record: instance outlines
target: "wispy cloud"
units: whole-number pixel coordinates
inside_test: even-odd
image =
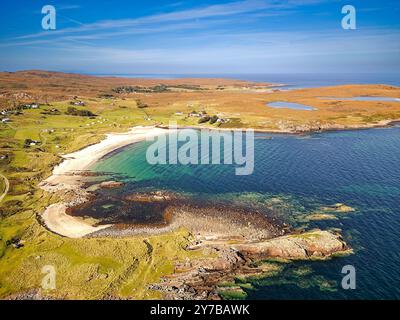
[[[63,5],[57,5],[57,10],[72,10],[81,9],[82,7],[81,5],[69,4],[70,5],[67,4]]]
[[[305,13],[313,12],[312,18],[319,22],[322,18],[315,15],[319,12],[313,6],[320,4],[329,4],[321,10],[326,10],[332,4],[332,0],[247,0],[182,9],[179,1],[175,6],[152,9],[153,14],[127,19],[96,20],[86,24],[76,20],[70,12],[65,16],[63,12],[58,14],[61,18],[70,21],[70,27],[57,30],[23,35],[1,44],[0,65],[5,65],[7,61],[17,61],[26,67],[52,69],[58,66],[69,69],[82,70],[102,70],[110,68],[115,72],[126,70],[133,72],[177,72],[181,71],[206,72],[212,70],[237,72],[241,69],[249,72],[289,70],[303,71],[321,66],[328,66],[332,69],[351,67],[370,61],[383,64],[400,56],[400,30],[398,25],[365,27],[351,31],[341,29],[340,7],[327,17],[331,23],[323,26],[301,21]],[[392,64],[399,69],[400,62]]]
[[[61,36],[67,34],[79,33],[98,32],[106,30],[110,31],[118,29],[137,27],[153,24],[168,23],[178,23],[193,20],[205,19],[206,20],[229,17],[239,16],[245,14],[253,13],[260,16],[265,15],[269,15],[288,14],[288,9],[306,5],[314,5],[328,0],[288,0],[284,1],[264,0],[247,0],[222,4],[218,4],[186,10],[176,11],[131,19],[105,20],[92,23],[83,24],[79,27],[66,28],[50,32],[41,32],[18,37],[17,39],[28,39],[44,37],[52,37]],[[267,9],[272,11],[266,12],[262,12]]]

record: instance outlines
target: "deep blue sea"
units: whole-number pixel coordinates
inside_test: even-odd
[[[130,190],[169,190],[189,195],[210,203],[222,200],[235,204],[253,207],[273,207],[277,215],[297,227],[329,229],[340,228],[345,240],[354,248],[354,254],[322,262],[299,262],[283,265],[283,271],[275,276],[262,279],[254,279],[246,290],[249,299],[400,299],[400,127],[364,130],[328,132],[302,136],[286,135],[256,134],[255,147],[255,169],[253,174],[248,176],[236,176],[232,165],[148,165],[145,155],[150,142],[143,142],[132,145],[100,161],[93,169],[102,172],[108,172],[127,183],[124,188]],[[356,209],[354,213],[338,214],[338,220],[310,222],[306,223],[298,218],[332,204],[343,203]],[[356,270],[356,290],[345,290],[341,288],[342,268],[346,265],[353,265]]]

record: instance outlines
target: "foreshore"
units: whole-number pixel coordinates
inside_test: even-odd
[[[66,214],[66,210],[69,205],[77,204],[86,201],[86,191],[82,187],[81,174],[104,156],[114,151],[131,144],[145,140],[149,138],[164,134],[166,130],[154,127],[135,127],[126,133],[118,133],[108,134],[105,139],[100,142],[73,153],[62,156],[65,160],[54,169],[52,175],[40,184],[41,188],[48,192],[71,191],[75,194],[74,200],[70,203],[59,203],[48,207],[41,216],[45,225],[53,232],[62,236],[73,238],[80,238],[92,233],[109,227],[111,225],[105,225],[94,227],[80,219]]]
[[[396,119],[394,120],[382,120],[375,123],[372,123],[360,125],[353,125],[347,126],[335,124],[327,124],[321,125],[319,124],[311,126],[312,125],[302,125],[297,128],[287,127],[289,128],[271,129],[249,128],[245,127],[241,128],[223,128],[215,127],[193,126],[177,126],[177,129],[213,130],[220,131],[239,131],[254,130],[255,133],[275,134],[290,135],[296,135],[318,133],[324,132],[339,131],[364,130],[372,129],[377,128],[385,128],[400,124],[400,119]],[[168,129],[168,126],[156,126],[159,128]]]
[[[115,133],[107,134],[106,138],[97,144],[91,145],[76,152],[69,154],[63,156],[64,161],[54,168],[52,175],[40,184],[41,188],[49,192],[54,193],[60,191],[72,191],[75,196],[72,201],[55,204],[46,208],[41,217],[47,228],[53,232],[62,236],[73,238],[81,238],[108,228],[113,226],[111,225],[93,226],[79,218],[71,216],[66,213],[66,209],[71,206],[85,202],[88,195],[86,190],[82,186],[83,182],[82,177],[88,168],[94,164],[103,157],[112,152],[131,144],[146,140],[146,139],[164,134],[171,130],[190,129],[220,130],[222,131],[247,130],[235,128],[230,129],[226,128],[188,127],[179,127],[172,129],[167,127],[153,126],[147,127],[134,127],[129,131],[125,133]],[[395,121],[381,121],[379,124],[369,127],[326,129],[322,131],[347,130],[355,130],[368,129],[376,127],[386,127],[398,123]],[[270,131],[264,130],[255,130],[255,132],[277,134],[300,134],[300,132]]]
[[[125,133],[116,133],[108,134],[105,139],[100,142],[73,153],[69,154],[63,156],[64,160],[63,162],[54,168],[52,176],[51,176],[44,181],[41,186],[46,190],[54,190],[54,188],[67,189],[79,185],[79,179],[73,175],[84,171],[103,157],[112,152],[128,145],[138,142],[166,133],[165,129],[154,127],[135,127]]]
[[[191,251],[199,250],[206,253],[207,258],[201,258],[175,264],[173,275],[166,276],[161,282],[152,284],[149,288],[163,293],[169,299],[220,299],[218,285],[224,281],[232,281],[236,277],[261,276],[268,273],[271,265],[254,264],[265,259],[308,260],[323,260],[339,254],[351,253],[350,249],[338,233],[316,229],[301,233],[295,232],[287,225],[250,210],[241,211],[237,208],[200,208],[185,206],[179,203],[177,207],[169,207],[171,220],[167,225],[159,227],[118,229],[118,225],[111,224],[95,226],[82,219],[67,214],[68,207],[87,201],[89,193],[83,186],[82,174],[96,162],[106,155],[125,146],[153,137],[167,133],[165,129],[154,127],[136,127],[124,134],[110,134],[101,142],[65,156],[65,160],[53,170],[53,175],[41,183],[42,188],[50,192],[62,192],[66,196],[64,201],[48,206],[41,216],[41,220],[49,230],[59,235],[70,238],[108,238],[131,237],[144,234],[149,235],[178,231],[183,228],[189,232],[190,243],[184,250]],[[140,202],[140,197],[132,197]],[[142,201],[151,201],[151,197]]]

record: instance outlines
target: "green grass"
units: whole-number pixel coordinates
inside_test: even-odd
[[[153,298],[161,294],[147,289],[148,285],[159,281],[162,276],[173,273],[175,262],[194,257],[200,254],[184,250],[189,235],[184,229],[173,233],[145,238],[156,249],[150,256],[143,237],[137,237],[126,239],[72,239],[62,238],[51,233],[41,227],[31,212],[27,211],[2,220],[0,224],[0,299],[15,292],[21,292],[34,288],[39,288],[44,275],[40,272],[44,266],[51,265],[55,267],[57,274],[56,282],[57,290],[46,294],[57,298],[76,299],[99,299],[108,295],[139,299]],[[17,237],[23,241],[24,247],[17,249],[11,246],[6,247],[5,242]],[[134,261],[138,261],[138,266],[129,271]]]
[[[143,111],[137,108],[135,101],[113,101],[114,106],[109,106],[110,102],[99,99],[91,99],[88,108],[99,116],[93,119],[64,115],[68,106],[67,102],[54,103],[54,107],[61,111],[61,115],[42,115],[40,110],[24,110],[24,114],[11,117],[13,122],[8,127],[0,123],[0,154],[10,154],[9,162],[0,162],[0,170],[9,178],[11,186],[9,193],[0,205],[0,209],[6,216],[0,219],[0,298],[31,289],[39,289],[43,275],[41,271],[43,266],[52,264],[57,270],[56,291],[42,293],[53,297],[65,299],[99,299],[112,296],[140,299],[160,298],[162,293],[149,290],[148,285],[159,281],[161,277],[174,272],[174,265],[178,261],[199,256],[201,252],[185,251],[189,236],[188,231],[182,230],[148,238],[136,237],[125,239],[69,239],[60,237],[48,231],[39,224],[36,218],[48,205],[61,201],[59,196],[42,191],[38,186],[41,181],[51,174],[52,170],[61,160],[59,155],[76,151],[86,146],[100,141],[108,132],[122,132],[133,126],[154,124],[145,120]],[[24,141],[28,138],[42,141],[42,145],[24,148]],[[5,243],[15,239],[22,239],[24,246],[19,249]],[[152,245],[153,253],[149,255],[144,239]],[[0,191],[5,187],[0,181]]]
[[[223,299],[228,300],[244,300],[247,296],[247,294],[242,288],[238,287],[236,288],[228,289],[224,288],[223,290],[218,290],[218,293]]]

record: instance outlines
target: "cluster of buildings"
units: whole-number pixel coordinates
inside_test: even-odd
[[[199,112],[194,111],[188,114],[189,118],[190,117],[205,118],[209,116],[208,115],[205,111]]]
[[[0,121],[3,123],[7,123],[12,122],[10,118],[8,116],[12,114],[14,115],[18,115],[22,114],[21,109],[23,110],[32,109],[39,109],[40,105],[37,103],[30,103],[28,104],[23,104],[13,108],[5,108],[0,111]]]
[[[39,108],[39,104],[35,103],[30,103],[32,104],[28,104],[22,105],[22,109],[37,109]]]
[[[10,114],[10,111],[3,110],[0,112],[1,116],[1,122],[3,123],[7,123],[11,122],[11,119],[6,116]]]

